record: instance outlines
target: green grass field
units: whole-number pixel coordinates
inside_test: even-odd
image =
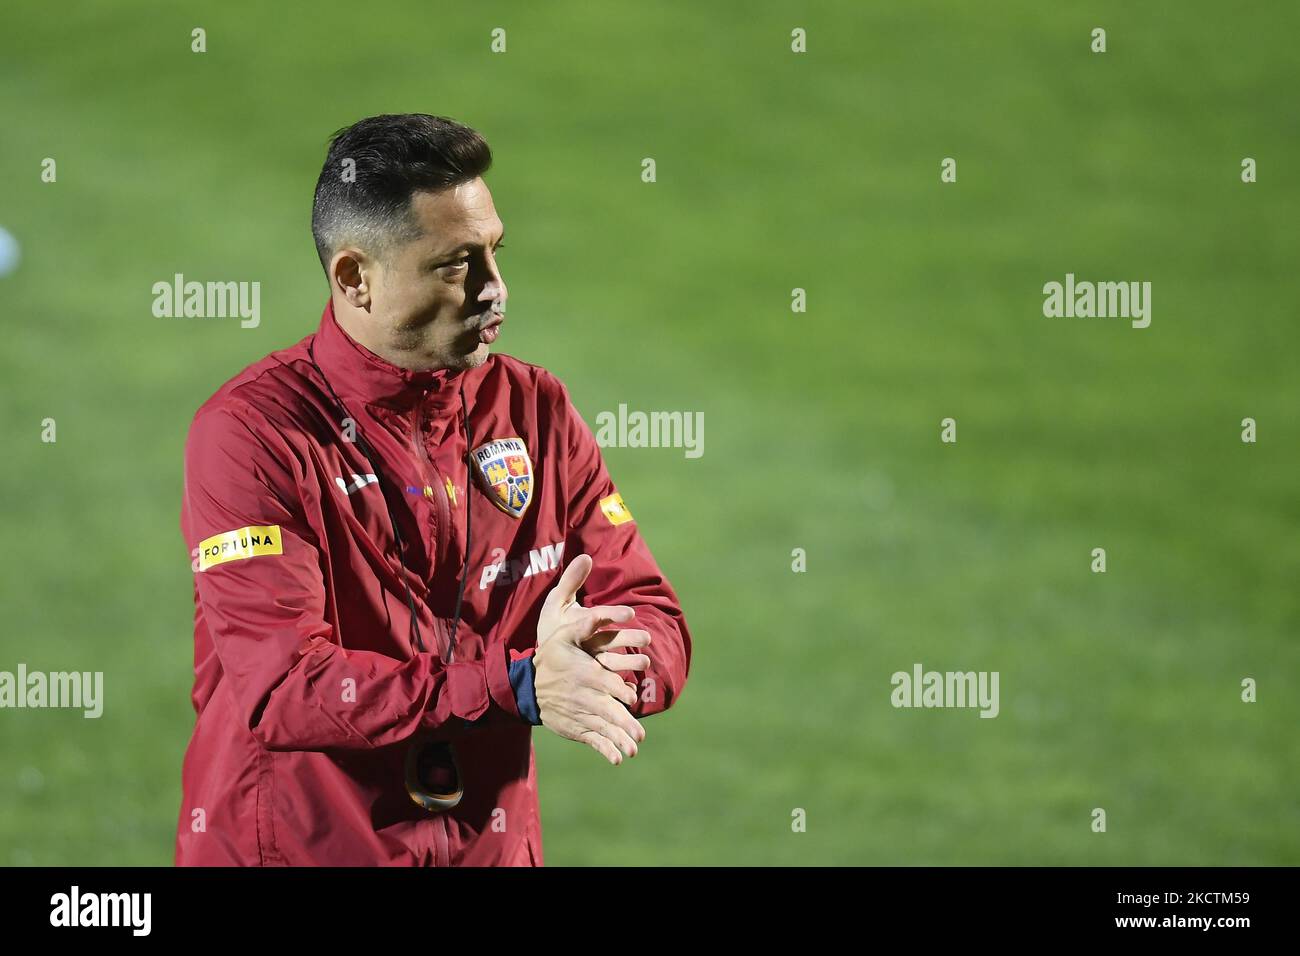
[[[0,35],[0,223],[23,243],[20,269],[0,281],[4,318],[0,669],[104,671],[105,715],[0,710],[0,864],[170,864],[191,710],[192,576],[178,526],[183,440],[194,409],[239,368],[313,331],[326,295],[307,224],[327,134],[369,113],[445,113],[483,131],[497,158],[488,180],[509,235],[510,323],[496,348],[555,371],[587,418],[617,407],[705,412],[705,455],[693,461],[674,449],[608,449],[607,462],[652,549],[680,594],[696,640],[693,673],[678,709],[650,719],[641,756],[617,769],[578,745],[537,733],[548,864],[1300,864],[1300,449],[1299,296],[1300,127],[1295,118],[1300,8],[1209,3],[909,3],[888,11],[858,3],[656,4],[376,4],[332,11],[318,3],[49,5],[17,0]],[[1002,713],[892,708],[890,674],[918,662],[931,669],[999,671]],[[185,277],[262,282],[262,324],[152,317],[153,282]],[[1043,317],[1043,283],[1079,278],[1153,282],[1152,323]],[[1108,573],[1089,572],[1092,548],[1107,548]],[[940,443],[942,418],[958,420],[958,443]],[[958,160],[958,182],[940,183],[942,158]],[[507,29],[507,53],[489,52],[492,28]],[[1240,441],[1242,418],[1258,420],[1258,443]],[[1089,51],[1095,26],[1108,29],[1107,53]],[[807,30],[808,53],[790,52],[792,28]],[[1241,182],[1242,158],[1258,161],[1258,183]],[[192,28],[207,30],[207,53],[190,52]],[[1258,681],[1258,702],[1240,701],[1242,678]],[[656,159],[657,183],[641,182],[642,158]],[[793,288],[807,290],[807,313],[791,312]],[[41,442],[42,419],[56,419],[57,443]],[[1107,833],[1091,832],[1094,807],[1107,810]],[[40,181],[44,158],[57,160],[57,183]],[[792,549],[806,549],[807,572],[791,572]],[[807,811],[807,832],[791,832],[795,807]]]

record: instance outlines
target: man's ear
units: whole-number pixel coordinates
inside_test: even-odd
[[[354,248],[339,249],[331,259],[329,272],[332,288],[354,307],[363,310],[369,311],[372,299],[372,285],[376,264],[362,252]]]

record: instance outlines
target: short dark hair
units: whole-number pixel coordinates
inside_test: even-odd
[[[355,243],[379,256],[396,244],[419,237],[410,212],[410,200],[415,191],[444,189],[474,180],[490,169],[492,158],[488,144],[478,132],[451,119],[425,114],[386,114],[366,118],[333,134],[315,190],[312,218],[312,232],[322,265],[327,269],[331,257],[343,244]]]

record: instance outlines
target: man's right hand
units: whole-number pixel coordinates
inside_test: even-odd
[[[601,652],[623,647],[645,647],[651,638],[644,630],[617,630],[609,626],[632,621],[635,611],[627,606],[581,607],[576,595],[592,569],[592,558],[584,553],[573,560],[545,600],[539,619],[534,665],[534,687],[542,725],[563,737],[590,745],[614,765],[637,754],[637,744],[645,739],[645,730],[626,708],[636,704],[636,690],[584,649],[583,643],[598,635]],[[643,672],[651,663],[645,655],[628,654],[620,669]]]

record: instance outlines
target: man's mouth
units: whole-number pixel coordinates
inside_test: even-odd
[[[479,340],[483,343],[490,344],[494,342],[500,333],[500,329],[504,321],[504,313],[491,312],[486,314],[486,321],[479,326]]]

